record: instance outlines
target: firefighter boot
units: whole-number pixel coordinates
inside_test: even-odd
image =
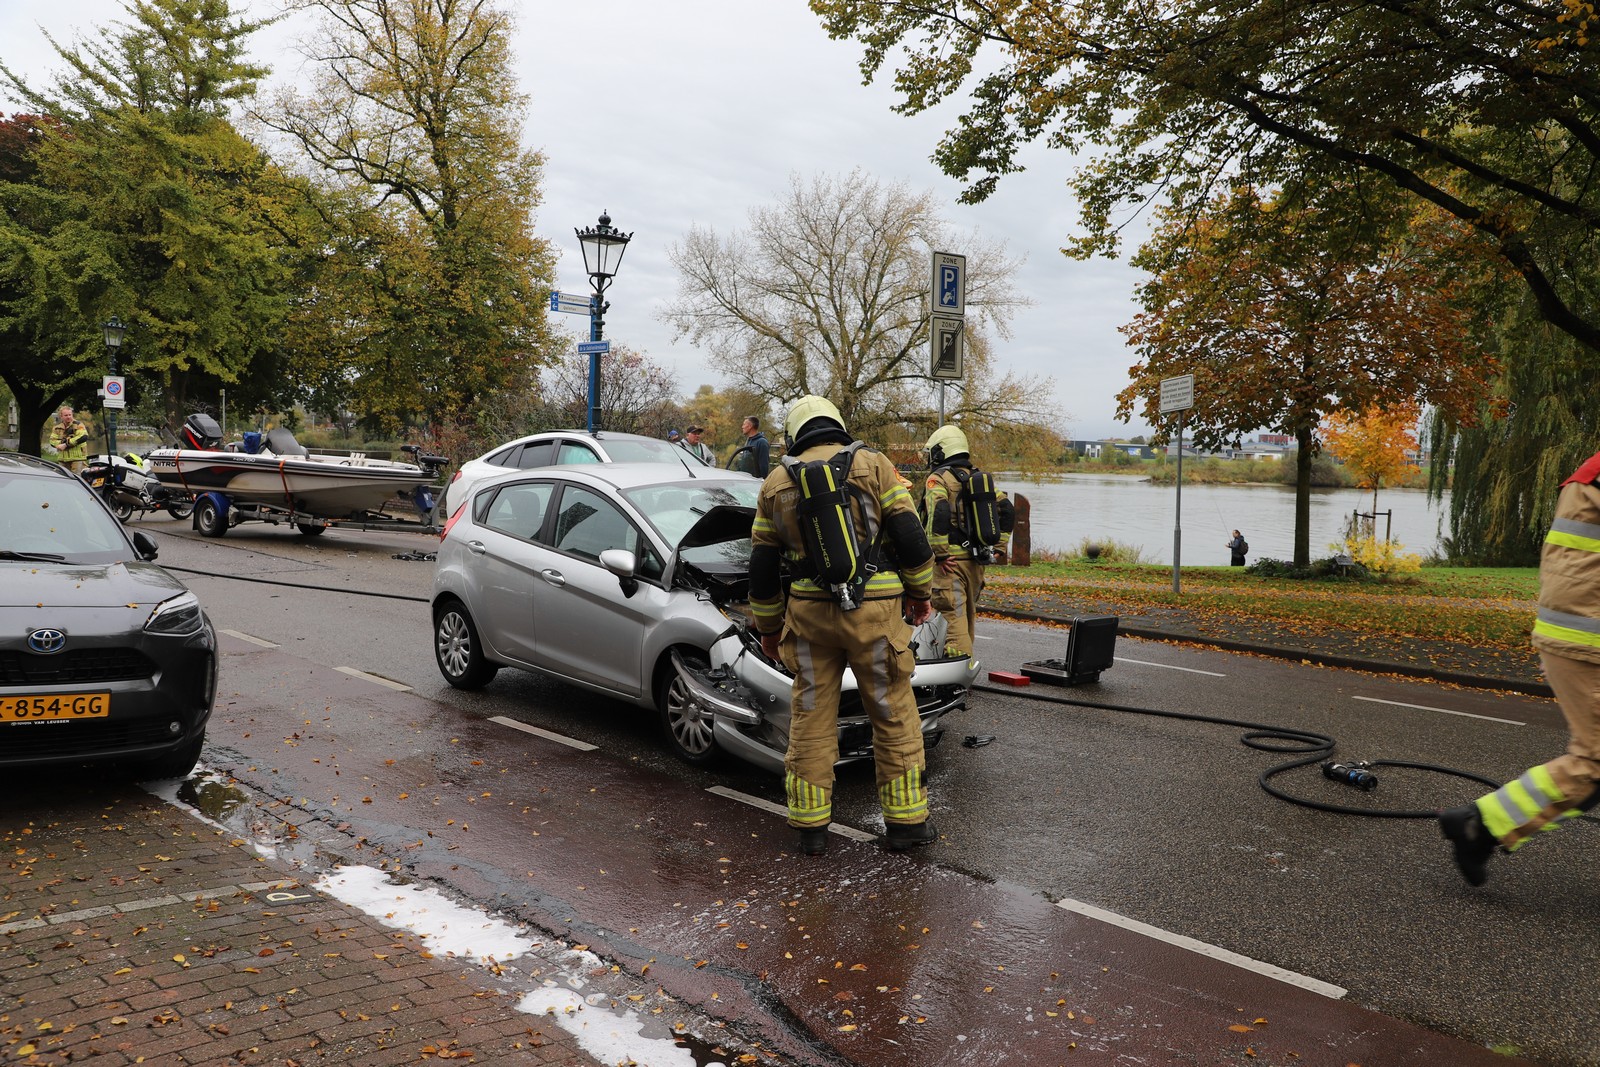
[[[801,854],[808,855],[820,855],[826,851],[829,831],[827,825],[819,827],[804,828],[799,830],[798,849]]]
[[[886,823],[886,833],[882,841],[885,847],[892,851],[904,851],[914,847],[931,843],[937,840],[938,834],[936,827],[930,822],[926,821],[918,824]]]
[[[1454,862],[1467,882],[1473,886],[1482,886],[1487,881],[1486,864],[1496,847],[1496,842],[1484,825],[1476,803],[1444,810],[1438,816],[1441,834],[1452,843]]]

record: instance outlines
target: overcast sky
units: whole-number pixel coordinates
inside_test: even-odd
[[[1036,305],[1015,315],[1013,339],[997,348],[1003,368],[1054,378],[1060,431],[1074,437],[1130,436],[1146,429],[1114,420],[1115,397],[1135,359],[1116,328],[1135,314],[1131,293],[1140,273],[1122,263],[1071,261],[1059,253],[1078,216],[1065,184],[1073,160],[1063,153],[1034,148],[1025,157],[1027,172],[1006,177],[988,203],[970,208],[955,202],[961,188],[927,158],[955,111],[909,118],[891,112],[892,95],[885,87],[860,85],[857,45],[829,40],[803,0],[523,0],[514,51],[523,90],[530,98],[523,137],[546,156],[545,197],[535,228],[560,250],[558,286],[582,295],[590,290],[573,228],[593,225],[603,210],[634,237],[611,289],[605,336],[641,350],[673,371],[685,395],[702,383],[724,384],[687,342],[676,343],[658,314],[676,293],[677,279],[667,253],[695,224],[726,233],[744,226],[749,208],[772,203],[786,189],[790,174],[844,174],[857,167],[878,178],[936,192],[952,225],[1002,242],[1023,262],[1017,282]],[[56,67],[41,28],[65,44],[95,33],[95,27],[126,18],[119,0],[10,0],[0,5],[0,60],[40,82]],[[280,78],[294,78],[300,59],[289,47],[310,26],[292,20],[257,36],[258,58]],[[235,1],[235,7],[259,16],[278,10],[274,0]],[[20,106],[0,88],[0,111],[10,114]],[[561,316],[576,333],[587,324],[580,316]]]

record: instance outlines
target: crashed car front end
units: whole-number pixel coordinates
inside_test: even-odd
[[[781,773],[788,744],[793,676],[762,654],[752,629],[735,626],[710,648],[708,667],[699,667],[676,655],[673,660],[684,686],[700,713],[709,717],[717,746],[735,757],[775,773]],[[921,720],[925,746],[933,748],[943,736],[943,715],[964,707],[977,664],[964,656],[917,661],[911,681]],[[873,757],[871,724],[862,707],[856,678],[847,669],[841,684],[839,727],[841,764]]]

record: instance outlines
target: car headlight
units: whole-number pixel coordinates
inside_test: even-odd
[[[203,614],[199,599],[189,592],[184,592],[157,605],[144,625],[145,632],[173,636],[184,636],[198,631],[203,626]]]

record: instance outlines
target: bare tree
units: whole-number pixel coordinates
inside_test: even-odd
[[[614,344],[611,352],[602,357],[598,425],[608,430],[661,435],[673,419],[683,420],[675,375],[645,355],[620,344]],[[588,409],[588,356],[571,355],[539,373],[543,405],[550,418],[552,427],[581,427],[586,425]]]
[[[680,273],[679,296],[661,314],[678,334],[705,348],[713,365],[779,406],[810,392],[831,398],[856,434],[880,441],[897,426],[933,422],[938,385],[928,376],[930,252],[960,252],[967,256],[967,380],[957,408],[980,422],[1039,421],[1060,416],[1047,408],[1052,382],[995,375],[987,335],[1007,338],[1012,310],[1029,303],[1015,285],[1016,263],[999,244],[957,232],[940,216],[934,195],[878,181],[856,170],[843,178],[792,176],[789,189],[776,204],[751,210],[748,228],[725,238],[698,226],[669,253]]]

